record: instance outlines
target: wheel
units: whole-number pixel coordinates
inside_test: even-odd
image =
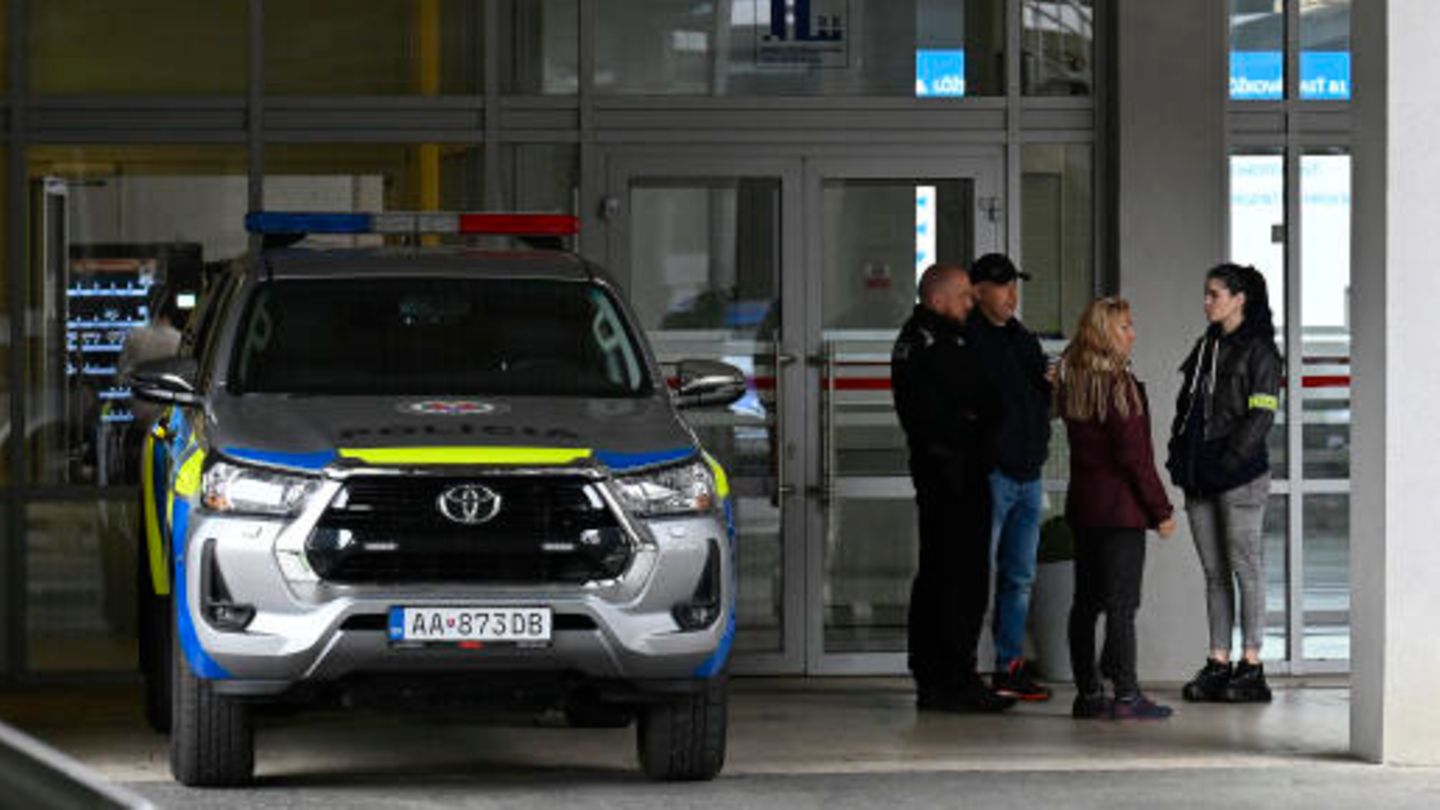
[[[669,698],[662,702],[648,705],[641,710],[637,727],[637,749],[642,770],[650,779],[670,781],[702,781],[714,779],[724,765],[727,728],[727,692],[725,680],[721,677],[708,682],[698,692]]]
[[[147,724],[156,732],[168,733],[170,729],[172,702],[171,688],[172,678],[171,667],[172,627],[170,601],[168,597],[155,595],[142,522],[136,572],[138,659],[143,682],[144,713]]]
[[[627,728],[635,718],[635,712],[631,707],[602,701],[595,695],[585,692],[577,692],[567,698],[563,707],[564,716],[569,726],[576,728]]]
[[[172,644],[173,699],[171,741],[171,770],[175,779],[185,785],[195,787],[239,786],[248,783],[253,776],[254,756],[254,732],[249,707],[241,701],[213,693],[212,681],[200,678],[193,673],[186,657],[180,649],[177,638]]]

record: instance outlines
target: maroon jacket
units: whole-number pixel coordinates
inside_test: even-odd
[[[1123,419],[1111,408],[1105,421],[1065,419],[1069,439],[1070,477],[1065,517],[1074,528],[1154,528],[1172,515],[1173,510],[1156,470],[1152,445],[1148,403],[1143,386],[1137,383],[1143,409]]]

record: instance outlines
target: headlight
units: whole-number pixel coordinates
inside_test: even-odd
[[[617,477],[615,483],[620,502],[628,512],[641,516],[675,515],[710,511],[716,506],[715,485],[711,471],[703,461],[651,471],[637,475]]]
[[[291,475],[217,461],[206,470],[203,478],[202,497],[205,508],[215,511],[287,516],[298,512],[308,499],[321,486],[318,478]]]

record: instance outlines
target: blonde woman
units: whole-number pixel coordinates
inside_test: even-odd
[[[1165,719],[1172,709],[1154,702],[1142,693],[1136,675],[1135,616],[1139,606],[1145,555],[1145,531],[1151,529],[1168,538],[1175,529],[1173,510],[1155,468],[1147,401],[1143,387],[1130,372],[1129,361],[1136,336],[1129,303],[1114,297],[1095,300],[1083,312],[1071,343],[1061,358],[1057,391],[1057,408],[1066,425],[1070,450],[1070,480],[1065,513],[1076,537],[1075,594],[1069,621],[1071,660],[1078,691],[1071,714],[1076,718]],[[1106,617],[1105,645],[1097,670],[1094,629],[1101,613]],[[1101,676],[1112,681],[1114,698],[1105,697]]]

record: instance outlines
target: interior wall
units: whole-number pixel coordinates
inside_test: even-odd
[[[1180,381],[1178,366],[1205,324],[1198,290],[1205,271],[1222,258],[1226,203],[1224,189],[1224,135],[1227,49],[1223,7],[1191,0],[1116,0],[1115,86],[1116,250],[1120,291],[1134,306],[1139,334],[1134,360],[1137,375],[1146,383],[1153,408],[1152,432],[1161,465]],[[1187,523],[1181,515],[1179,531],[1169,540],[1150,539],[1142,608],[1138,618],[1140,676],[1147,680],[1180,680],[1203,663],[1207,645],[1203,579]],[[1184,497],[1171,487],[1171,500],[1180,510]]]

